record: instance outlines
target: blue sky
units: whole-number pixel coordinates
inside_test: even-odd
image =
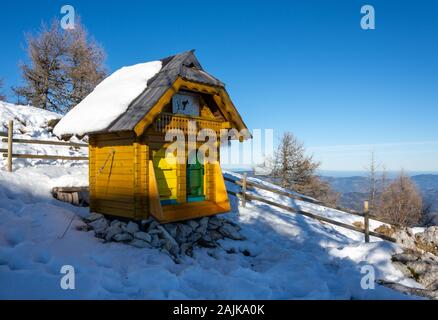
[[[26,59],[24,32],[37,30],[42,20],[47,21],[54,17],[61,18],[60,9],[63,4],[73,5],[91,34],[102,44],[107,53],[107,67],[110,72],[122,66],[160,58],[193,48],[204,67],[226,83],[229,92],[249,128],[274,128],[276,138],[284,131],[292,131],[322,163],[322,170],[361,170],[367,163],[370,150],[374,150],[378,160],[384,162],[389,170],[438,171],[438,20],[436,16],[438,5],[437,1],[357,1],[353,0],[323,1],[164,1],[68,1],[40,0],[30,1],[3,2],[0,14],[0,75],[8,88],[19,83],[18,62]],[[376,30],[365,30],[360,29],[360,7],[365,4],[373,5],[376,12]]]

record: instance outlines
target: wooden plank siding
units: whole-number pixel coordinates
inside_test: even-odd
[[[135,185],[135,176],[136,169],[135,164],[135,138],[133,133],[125,133],[93,135],[90,141],[90,157],[95,165],[93,171],[90,170],[90,182],[93,181],[93,186],[90,185],[90,192],[93,196],[90,199],[90,210],[111,215],[132,218],[137,216],[136,208]]]

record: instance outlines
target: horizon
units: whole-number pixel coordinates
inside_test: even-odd
[[[319,176],[339,178],[346,177],[344,178],[359,177],[365,177],[368,175],[368,171],[364,170],[353,171],[345,170],[317,170],[317,175]],[[410,177],[424,175],[434,175],[438,176],[438,171],[404,171],[404,173],[410,176]],[[254,171],[250,168],[230,166],[222,166],[226,170],[236,172],[251,172]],[[389,178],[397,176],[401,172],[394,170],[385,171]],[[375,172],[379,175],[382,174],[382,171]]]
[[[128,1],[122,6],[112,3],[95,3],[78,0],[70,2],[90,33],[103,47],[107,54],[106,65],[110,73],[124,66],[157,59],[195,48],[197,56],[205,69],[226,83],[230,96],[250,129],[274,129],[275,145],[283,132],[292,131],[321,165],[322,171],[360,171],[368,165],[370,152],[374,151],[378,163],[384,163],[389,171],[438,172],[438,131],[435,124],[438,114],[437,102],[438,44],[435,40],[438,21],[435,16],[438,4],[423,0],[414,4],[407,2],[368,1],[376,10],[376,30],[362,30],[360,26],[362,1],[339,1],[335,5],[322,1],[271,1],[268,7],[264,1],[253,1],[249,7],[245,2],[225,1],[232,10],[223,11],[214,3],[191,1],[190,14],[198,19],[182,19],[178,4],[169,2],[166,19],[162,19],[160,3]],[[43,0],[36,2],[25,1],[4,3],[0,18],[0,35],[4,43],[0,56],[0,78],[4,79],[5,91],[11,103],[15,100],[9,88],[20,84],[19,61],[26,61],[24,32],[37,32],[42,21],[49,21],[53,18],[61,19],[60,9],[63,2]]]

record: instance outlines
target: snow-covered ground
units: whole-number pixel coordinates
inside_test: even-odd
[[[12,104],[0,101],[0,132],[6,133],[8,129],[8,121],[14,120],[14,138],[21,139],[34,139],[60,141],[57,137],[50,132],[49,121],[59,119],[63,116],[56,113],[28,106],[24,106]],[[13,153],[20,153],[50,155],[73,156],[86,156],[88,152],[87,148],[72,148],[67,146],[63,147],[58,146],[34,144],[28,144],[14,143]],[[67,160],[52,160],[30,159],[13,159],[13,168],[21,168],[29,166],[49,164],[53,165],[72,166],[83,165],[83,162],[74,162]],[[0,169],[6,168],[6,159],[0,156]],[[7,143],[0,142],[0,148],[7,149]],[[82,142],[74,137],[69,141],[74,142]]]
[[[124,244],[105,243],[94,237],[93,231],[86,232],[77,230],[83,223],[77,218],[64,238],[60,238],[73,215],[88,215],[87,209],[74,207],[53,199],[50,193],[51,187],[59,185],[83,185],[87,178],[87,167],[38,166],[19,169],[13,173],[0,171],[0,298],[77,298],[190,299],[262,299],[391,299],[408,297],[379,285],[373,290],[361,289],[361,267],[368,264],[375,267],[377,278],[417,286],[412,280],[407,279],[391,265],[391,254],[399,249],[396,245],[381,241],[364,244],[359,234],[345,232],[299,215],[288,213],[260,203],[248,203],[246,208],[240,207],[236,198],[231,197],[233,212],[225,216],[242,225],[242,234],[248,239],[243,241],[222,240],[220,249],[195,249],[193,258],[183,256],[181,264],[177,264],[166,254],[153,249],[138,249]],[[60,270],[63,265],[73,265],[76,272],[76,290],[62,290],[60,286],[61,275]]]
[[[13,174],[0,169],[0,298],[41,299],[217,299],[399,299],[414,298],[375,284],[375,289],[361,289],[362,267],[369,264],[375,268],[376,278],[416,287],[422,286],[407,278],[391,264],[391,254],[401,251],[398,246],[373,238],[371,243],[365,245],[361,234],[326,224],[255,201],[249,202],[244,209],[235,197],[231,197],[232,212],[223,216],[240,224],[245,241],[220,240],[221,247],[213,249],[196,248],[192,257],[184,256],[178,265],[165,253],[154,249],[140,249],[121,243],[106,243],[94,237],[93,231],[81,231],[82,221],[76,217],[65,236],[61,237],[73,216],[88,216],[88,208],[80,208],[55,200],[50,193],[53,186],[87,186],[88,171],[86,162],[37,162],[17,163]],[[305,208],[318,214],[349,223],[360,220],[360,218],[335,210],[301,201],[296,201],[265,191],[257,193],[277,202]],[[27,119],[24,110],[13,115],[25,118],[27,132],[23,136],[43,139],[56,139],[44,129],[38,130],[53,115],[33,109]],[[60,271],[63,264],[75,267],[75,290],[63,290],[60,285],[62,275]],[[7,122],[7,110],[0,107],[1,123]],[[59,148],[40,151],[54,154]],[[371,227],[379,225],[374,221]],[[236,187],[228,183],[229,188]]]

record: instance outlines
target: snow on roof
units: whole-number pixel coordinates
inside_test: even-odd
[[[136,98],[146,89],[148,80],[158,73],[161,69],[162,65],[162,61],[154,61],[121,68],[116,71],[104,80],[82,101],[64,116],[54,129],[54,133],[58,136],[73,134],[82,135],[88,133],[102,131],[114,121],[127,110],[132,101]]]

